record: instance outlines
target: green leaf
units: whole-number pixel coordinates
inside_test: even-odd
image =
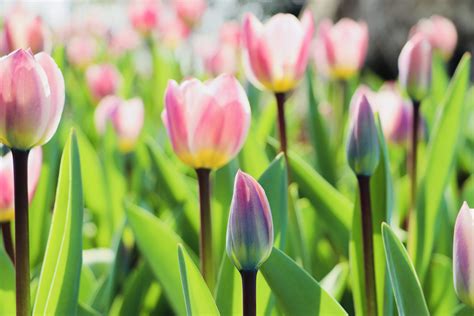
[[[339,301],[341,299],[345,289],[349,275],[349,266],[347,262],[341,262],[334,267],[320,282],[320,286],[325,290],[332,296]]]
[[[452,265],[451,259],[443,255],[435,254],[432,258],[428,272],[424,288],[427,290],[425,290],[427,302],[431,315],[439,316],[450,315],[457,305],[458,301],[454,288]]]
[[[336,181],[336,171],[335,160],[328,136],[328,131],[325,125],[324,120],[319,111],[318,106],[318,101],[317,101],[313,86],[313,72],[309,66],[306,75],[306,80],[307,80],[309,116],[308,116],[311,140],[313,145],[313,150],[315,151],[316,163],[316,169],[331,185],[335,185]]]
[[[136,206],[130,205],[127,209],[127,216],[139,248],[160,284],[163,288],[168,299],[175,312],[179,315],[185,315],[186,311],[181,283],[178,258],[176,254],[179,244],[183,243],[179,236],[167,225],[147,211]]]
[[[347,313],[334,298],[329,295],[306,271],[301,268],[285,254],[274,247],[272,253],[267,261],[261,266],[261,271],[276,298],[283,310],[284,314],[291,315],[347,315]]]
[[[1,246],[0,249],[0,269],[1,273],[0,294],[0,315],[14,315],[16,311],[15,296],[15,270],[13,265],[10,259],[7,254]]]
[[[142,261],[134,270],[130,273],[129,280],[125,285],[123,293],[123,301],[120,310],[120,315],[126,316],[129,315],[139,315],[147,292],[152,283],[153,280],[151,271],[147,264]]]
[[[203,278],[198,269],[182,245],[178,245],[178,255],[179,267],[184,295],[186,306],[187,315],[219,315],[219,312],[216,306],[212,295]]]
[[[333,187],[319,174],[301,158],[290,150],[289,155],[290,174],[293,180],[298,184],[301,195],[309,199],[321,218],[330,229],[328,231],[329,237],[334,243],[342,254],[347,255],[348,251],[348,244],[352,218],[352,203]]]
[[[460,126],[462,126],[465,102],[465,97],[469,82],[470,66],[470,55],[466,53],[459,64],[450,85],[439,114],[427,150],[425,168],[421,183],[418,188],[416,211],[410,221],[410,238],[408,242],[408,248],[420,277],[423,280],[427,270],[435,240],[438,225],[439,213],[443,195],[453,169],[458,146],[462,135]]]
[[[245,143],[238,157],[241,169],[248,173],[256,178],[260,177],[267,167],[269,163],[269,161],[264,150],[264,144],[259,143],[256,136],[256,132],[252,129],[250,129],[249,134]]]
[[[34,306],[33,314],[75,314],[77,309],[82,259],[82,238],[83,202],[80,161],[76,134],[72,131],[66,144],[62,155],[56,198],[51,227]]]
[[[429,314],[421,286],[412,263],[405,248],[395,234],[387,224],[383,222],[382,227],[383,240],[385,251],[386,260],[390,276],[390,279],[394,293],[399,315],[416,315],[420,316]]]

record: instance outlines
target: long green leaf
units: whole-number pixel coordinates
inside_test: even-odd
[[[182,245],[178,245],[178,259],[181,278],[187,313],[188,316],[195,315],[219,315],[219,312],[216,306],[212,295],[203,278],[198,269]]]
[[[0,294],[0,315],[14,315],[16,310],[15,297],[15,270],[13,265],[10,259],[5,251],[0,246],[0,269],[1,273]]]
[[[431,260],[425,284],[425,290],[427,302],[431,315],[439,316],[448,315],[456,308],[458,300],[454,288],[452,265],[451,259],[443,255],[435,254]]]
[[[66,144],[61,161],[56,199],[50,232],[33,311],[33,314],[63,314],[74,315],[77,310],[82,258],[82,238],[83,202],[80,161],[78,145],[75,133],[71,132],[69,139]]]
[[[440,208],[444,192],[454,166],[458,144],[462,135],[460,126],[462,126],[465,102],[465,97],[469,82],[470,66],[470,56],[467,52],[459,64],[450,85],[437,120],[434,126],[433,133],[429,143],[426,158],[426,165],[417,197],[416,211],[410,221],[410,237],[408,247],[421,280],[423,280],[427,270],[436,236]]]
[[[427,306],[420,283],[412,263],[405,248],[395,234],[387,224],[382,223],[382,231],[386,260],[390,276],[390,279],[394,293],[399,315],[403,316],[418,315],[418,316],[429,315]]]
[[[286,315],[300,315],[304,316],[309,315],[347,315],[347,313],[334,298],[329,295],[306,271],[299,267],[296,263],[280,250],[273,248],[272,253],[267,261],[261,266],[261,271],[281,307]]]

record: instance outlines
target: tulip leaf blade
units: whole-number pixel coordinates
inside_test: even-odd
[[[184,244],[180,237],[167,225],[147,211],[135,205],[129,205],[127,208],[127,217],[135,237],[139,249],[145,258],[152,271],[162,287],[174,311],[179,315],[186,315],[186,311],[180,276],[178,256],[176,255],[179,244]]]
[[[2,286],[0,286],[0,302],[2,302],[0,305],[0,315],[14,315],[16,311],[15,294],[15,270],[12,262],[2,247],[0,247],[0,264],[1,278]]]
[[[419,280],[412,263],[405,248],[390,227],[386,223],[382,223],[382,229],[383,241],[387,265],[398,311],[401,316],[408,315],[429,315],[427,306]]]
[[[82,261],[82,233],[83,211],[83,200],[81,170],[78,144],[76,134],[72,131],[65,146],[61,160],[55,204],[50,231],[34,305],[33,314],[68,314],[73,316],[77,311]]]
[[[188,316],[195,315],[220,315],[211,293],[198,269],[182,245],[178,245],[178,255],[179,267],[186,307],[187,313]]]
[[[463,119],[465,104],[465,98],[469,83],[470,65],[470,56],[467,52],[461,60],[452,79],[433,128],[433,132],[428,145],[426,157],[426,165],[418,189],[416,211],[410,220],[410,236],[414,236],[408,240],[408,249],[414,259],[414,263],[422,281],[424,279],[430,260],[436,234],[437,229],[442,198],[454,166],[458,146],[462,135],[459,126],[463,126]]]
[[[347,313],[336,300],[332,297],[304,270],[295,262],[284,253],[275,247],[268,259],[262,266],[260,270],[286,315],[347,315]]]

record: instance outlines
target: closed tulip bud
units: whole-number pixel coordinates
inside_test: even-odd
[[[305,11],[300,22],[295,16],[288,14],[278,14],[273,17],[263,25],[253,14],[247,14],[244,19],[242,35],[243,39],[244,57],[244,65],[248,79],[255,85],[260,88],[265,88],[273,92],[282,93],[290,91],[296,86],[303,76],[307,66],[314,26],[312,17],[310,11]]]
[[[144,34],[147,34],[151,32],[158,26],[159,18],[160,6],[158,0],[133,0],[129,8],[129,16],[132,26],[138,31]]]
[[[25,150],[45,144],[52,138],[58,127],[64,106],[65,96],[64,80],[61,72],[52,58],[44,52],[34,55],[29,51],[20,49],[0,59],[0,142],[11,148]]]
[[[107,124],[110,122],[117,136],[119,144],[119,149],[123,152],[130,152],[134,147],[140,135],[144,122],[144,106],[142,100],[139,98],[135,98],[128,100],[123,100],[116,96],[106,96],[99,104],[96,110],[94,119],[97,131],[101,134],[105,132]]]
[[[249,175],[239,170],[235,179],[234,190],[229,217],[227,230],[226,249],[229,258],[239,271],[256,271],[268,258],[272,250],[274,237],[271,210],[264,190],[256,180]]]
[[[236,78],[230,75],[225,74],[204,83],[196,79],[187,80],[179,85],[173,80],[169,81],[165,94],[165,109],[161,115],[175,152],[182,161],[196,169],[204,168],[209,169],[219,168],[227,163],[237,155],[246,139],[250,123],[250,105],[244,90]]]
[[[11,151],[4,156],[0,156],[0,222],[12,221],[14,217],[14,193],[13,160]],[[41,147],[36,147],[32,149],[28,159],[28,196],[30,203],[36,190],[40,174],[42,162],[42,151]]]
[[[460,300],[467,305],[474,308],[474,209],[470,208],[466,202],[464,202],[458,215],[456,221],[454,233],[453,256],[454,285],[457,294]]]
[[[402,50],[398,59],[399,77],[400,84],[406,91],[410,98],[416,101],[421,101],[428,93],[430,88],[431,82],[432,51],[431,46],[426,37],[421,34],[415,34],[405,45]]]
[[[66,48],[66,52],[69,63],[77,67],[82,68],[87,66],[93,61],[97,54],[98,47],[97,46],[97,42],[95,38],[89,35],[79,35],[74,37],[67,43]]]
[[[318,71],[327,77],[338,79],[347,79],[355,75],[363,67],[367,52],[369,37],[368,28],[366,22],[357,22],[348,18],[343,18],[333,26],[331,20],[324,20],[320,23],[315,43],[315,61]]]
[[[86,72],[86,77],[88,86],[92,96],[97,100],[99,100],[108,95],[112,95],[116,93],[118,89],[122,79],[120,74],[116,67],[111,64],[104,64],[102,65],[94,65],[89,67]]]
[[[428,39],[433,49],[441,53],[444,59],[449,59],[452,55],[456,47],[458,37],[456,28],[452,21],[442,16],[434,15],[427,19],[422,19],[410,30],[410,36],[413,36],[418,33],[424,34]]]
[[[36,16],[17,5],[8,15],[7,13],[4,23],[4,32],[6,48],[7,52],[11,52],[17,49],[31,49],[33,53],[38,53],[42,51],[50,52],[51,48],[51,33],[39,16]]]
[[[373,114],[371,107],[365,95],[361,95],[358,99],[351,119],[351,125],[349,139],[347,146],[347,157],[349,165],[356,175],[371,176],[374,172],[379,162],[379,149],[378,136]]]
[[[189,27],[193,27],[199,22],[207,7],[207,4],[205,0],[173,0],[173,4],[176,12],[179,18]]]

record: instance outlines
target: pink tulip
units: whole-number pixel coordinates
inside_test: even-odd
[[[391,142],[400,144],[408,140],[409,136],[411,135],[412,107],[411,101],[403,98],[401,94],[393,83],[388,83],[383,85],[377,93],[373,91],[365,85],[361,85],[354,94],[351,101],[351,111],[353,111],[355,102],[361,94],[365,94],[374,112],[378,112],[385,138]]]
[[[64,105],[65,97],[64,79],[61,72],[52,58],[47,53],[39,53],[34,55],[29,51],[19,49],[6,56],[0,58],[0,142],[11,148],[26,150],[46,143],[52,138],[59,124]]]
[[[4,156],[0,156],[0,222],[11,221],[14,217],[14,194],[13,171],[13,160],[11,151]],[[42,151],[41,147],[36,147],[31,150],[28,160],[28,196],[30,203],[34,195],[39,179],[42,162]]]
[[[27,49],[31,49],[35,53],[43,51],[50,52],[51,48],[51,35],[50,31],[39,16],[36,16],[22,8],[21,6],[15,6],[11,13],[6,15],[4,23],[4,35],[6,54],[20,48]]]
[[[235,47],[240,47],[241,39],[242,35],[241,33],[241,29],[240,24],[234,21],[228,21],[223,24],[220,29],[219,34],[219,41],[226,44],[231,45]]]
[[[89,67],[86,72],[86,77],[88,86],[91,93],[93,97],[97,100],[99,100],[108,95],[115,94],[118,89],[121,82],[121,76],[119,72],[115,66],[111,64],[104,64],[100,65],[94,65]]]
[[[130,28],[124,28],[113,34],[109,44],[110,49],[113,54],[119,56],[127,52],[132,51],[137,48],[140,44],[140,38],[137,32]]]
[[[101,100],[95,112],[95,125],[97,130],[100,134],[104,134],[108,123],[110,122],[118,138],[119,143],[119,147],[122,152],[130,152],[134,147],[140,135],[144,122],[144,106],[142,100],[139,98],[135,98],[128,100],[124,100],[116,96],[110,95]]]
[[[136,30],[142,33],[146,34],[152,32],[158,25],[160,9],[159,1],[155,0],[133,0],[129,8],[129,16],[131,23]]]
[[[212,75],[216,76],[222,73],[236,74],[238,69],[238,50],[234,47],[230,45],[222,45],[216,44],[210,51],[205,54],[204,59],[204,66],[207,72]]]
[[[192,27],[198,23],[205,11],[207,7],[206,0],[173,0],[173,4],[176,11],[177,15],[188,27]]]
[[[291,14],[278,14],[272,17],[269,21],[262,25],[254,15],[248,14],[244,17],[243,29],[244,64],[248,78],[255,85],[260,88],[265,88],[274,92],[287,92],[295,87],[303,76],[307,65],[310,49],[310,45],[314,27],[312,17],[310,11],[306,11],[300,21]]]
[[[174,49],[180,45],[189,35],[191,30],[187,25],[172,12],[167,12],[162,15],[158,28],[159,32],[160,41],[166,46],[172,49]]]
[[[458,37],[456,28],[452,21],[442,16],[434,15],[427,19],[422,19],[410,30],[410,37],[413,37],[417,33],[423,33],[428,39],[433,49],[438,50],[445,59],[449,59],[452,55],[456,47]]]
[[[98,48],[96,39],[91,36],[82,34],[75,36],[67,43],[66,50],[68,61],[74,66],[82,68],[88,66],[94,59],[96,57]]]
[[[420,101],[427,95],[430,87],[431,81],[432,51],[431,46],[426,37],[419,33],[417,33],[406,43],[401,52],[398,60],[399,76],[399,80],[402,87],[406,90],[408,94],[413,100]]]
[[[453,245],[453,261],[454,285],[457,295],[462,302],[474,309],[474,209],[470,208],[468,204],[464,202],[458,214],[455,225]]]
[[[357,22],[347,18],[343,18],[333,26],[331,20],[324,20],[320,23],[315,44],[315,61],[318,71],[325,76],[337,79],[348,79],[357,73],[362,67],[366,58],[369,36],[367,25],[365,22]]]
[[[235,157],[240,150],[247,136],[250,123],[250,106],[244,90],[235,77],[225,74],[204,83],[196,79],[186,80],[179,85],[173,80],[169,81],[165,94],[165,109],[161,115],[175,152],[183,162],[197,169],[201,168],[212,169],[221,167]]]

